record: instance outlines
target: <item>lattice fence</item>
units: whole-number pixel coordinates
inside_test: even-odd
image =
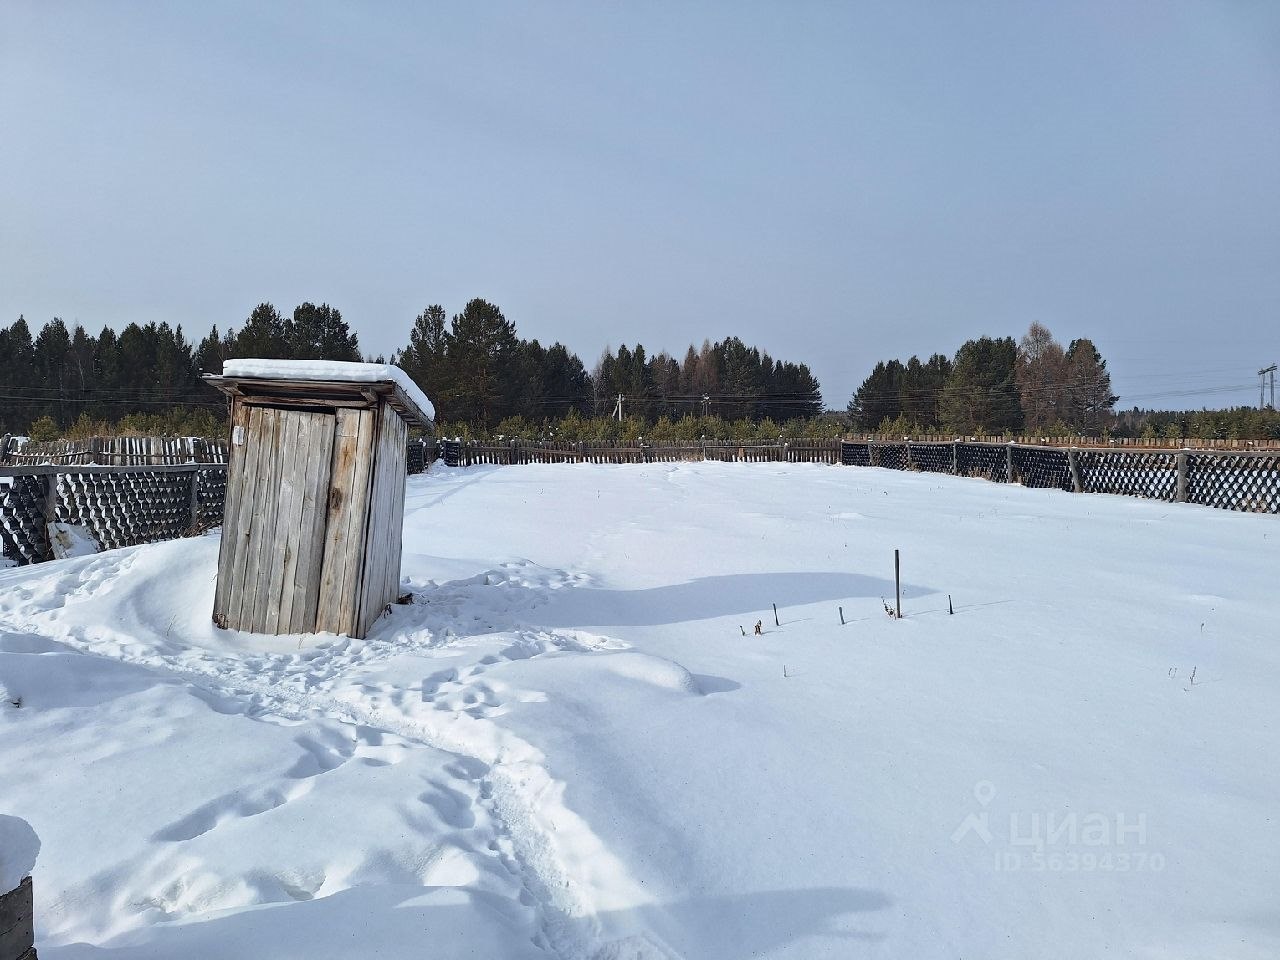
[[[224,514],[227,483],[227,468],[223,466],[208,466],[197,469],[197,476],[195,525],[198,530],[220,525]]]
[[[873,449],[875,465],[881,467],[898,470],[904,470],[909,468],[908,449],[907,444],[883,443],[876,443]]]
[[[912,468],[924,472],[931,472],[952,473],[954,468],[954,444],[919,443],[912,443],[909,449]]]
[[[1075,489],[1070,466],[1070,458],[1067,451],[1034,447],[1012,447],[1011,454],[1015,476],[1020,483],[1027,487],[1040,488],[1055,488],[1070,492]]]
[[[840,464],[847,466],[857,466],[868,467],[872,465],[870,444],[865,442],[842,442],[840,446]]]
[[[0,555],[19,564],[33,563],[53,559],[45,524],[46,478],[38,476],[0,476]]]
[[[1001,445],[961,444],[956,444],[956,473],[961,476],[982,478],[995,482],[1008,482],[1007,446]]]
[[[208,464],[166,468],[54,467],[20,468],[12,475],[0,477],[0,551],[8,559],[21,564],[40,562],[54,557],[47,525],[53,521],[82,527],[100,547],[106,549],[176,538],[220,523],[225,505],[226,466]]]
[[[1280,513],[1280,454],[1187,454],[1187,501],[1223,509],[1263,513]]]
[[[1080,450],[1077,455],[1084,492],[1128,495],[1174,502],[1177,498],[1177,454],[1173,452],[1128,451],[1124,452]]]
[[[132,470],[106,473],[66,473],[54,476],[57,484],[56,517],[57,521],[85,527],[103,548],[114,548],[177,538],[194,527],[192,486],[199,474],[193,471],[181,473]]]

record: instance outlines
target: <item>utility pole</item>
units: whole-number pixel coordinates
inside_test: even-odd
[[[1263,409],[1265,405],[1265,390],[1267,382],[1267,375],[1270,374],[1271,399],[1270,408],[1275,410],[1275,374],[1277,370],[1277,364],[1273,364],[1258,371],[1260,378],[1260,398],[1259,409]]]
[[[703,406],[703,416],[708,418],[709,414],[710,397],[706,394],[703,394],[701,402]]]
[[[621,394],[618,394],[614,414],[614,416],[620,423],[623,419],[623,407],[625,396]]]

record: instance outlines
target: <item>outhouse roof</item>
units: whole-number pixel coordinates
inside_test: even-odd
[[[225,361],[222,376],[205,376],[212,384],[229,393],[244,393],[246,388],[266,389],[277,395],[317,396],[328,390],[362,393],[368,390],[381,395],[408,421],[427,428],[433,428],[434,406],[425,394],[404,371],[395,365],[336,361],[256,359],[248,358]]]

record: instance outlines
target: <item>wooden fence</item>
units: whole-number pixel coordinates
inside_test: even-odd
[[[845,441],[842,446],[842,464],[979,477],[996,482],[1012,482],[1035,488],[1055,488],[1070,492],[1119,494],[1247,512],[1280,513],[1280,451],[1220,451],[1133,449],[1057,448],[1006,443]]]
[[[409,441],[407,446],[408,473],[419,473],[438,458],[451,466],[547,463],[653,463],[687,461],[822,463],[948,474],[1071,492],[1120,494],[1238,511],[1280,514],[1280,452],[1089,448],[958,441],[810,440],[767,443],[711,441],[699,444],[611,446],[556,442]],[[55,552],[48,527],[51,523],[76,525],[88,532],[103,549],[180,537],[221,523],[225,503],[226,466],[221,462],[132,466],[58,464],[0,467],[0,555],[21,565],[51,559]]]
[[[1175,440],[1156,438],[1141,438],[1023,435],[1007,437],[992,436],[920,435],[909,437],[878,434],[845,435],[845,441],[862,442],[901,443],[909,440],[914,443],[950,443],[1014,444],[1025,446],[1068,448],[1086,448],[1156,450],[1183,449],[1237,451],[1280,451],[1280,439],[1205,439],[1187,438]]]
[[[113,548],[176,538],[220,524],[225,502],[226,466],[218,464],[186,464],[136,467],[42,465],[0,468],[0,555],[21,564],[53,559],[56,553],[49,524],[70,524],[85,530],[101,548]]]
[[[64,440],[33,442],[6,435],[0,438],[0,464],[23,465],[73,464],[88,465],[168,465],[192,463],[226,463],[228,456],[227,441],[192,437],[148,437],[142,436],[96,437],[79,440]]]
[[[443,440],[438,442],[439,457],[449,466],[468,466],[480,464],[511,465],[558,463],[590,463],[623,464],[712,460],[727,462],[808,462],[840,464],[841,441],[818,439],[768,442],[750,441],[710,441],[682,444],[651,444],[643,442],[622,446],[567,442],[514,440],[502,442],[463,440]]]

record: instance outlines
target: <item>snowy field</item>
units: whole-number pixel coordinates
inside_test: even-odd
[[[210,621],[218,538],[214,535],[0,572],[0,812],[26,819],[37,831],[37,942],[42,960],[217,958],[801,958],[1280,957],[1280,522],[1274,517],[1013,487],[960,478],[812,465],[699,464],[438,469],[408,482],[404,577],[416,600],[382,619],[367,642],[327,637],[267,638],[215,630]],[[886,618],[881,597],[893,601],[893,548],[902,548],[905,620]]]

